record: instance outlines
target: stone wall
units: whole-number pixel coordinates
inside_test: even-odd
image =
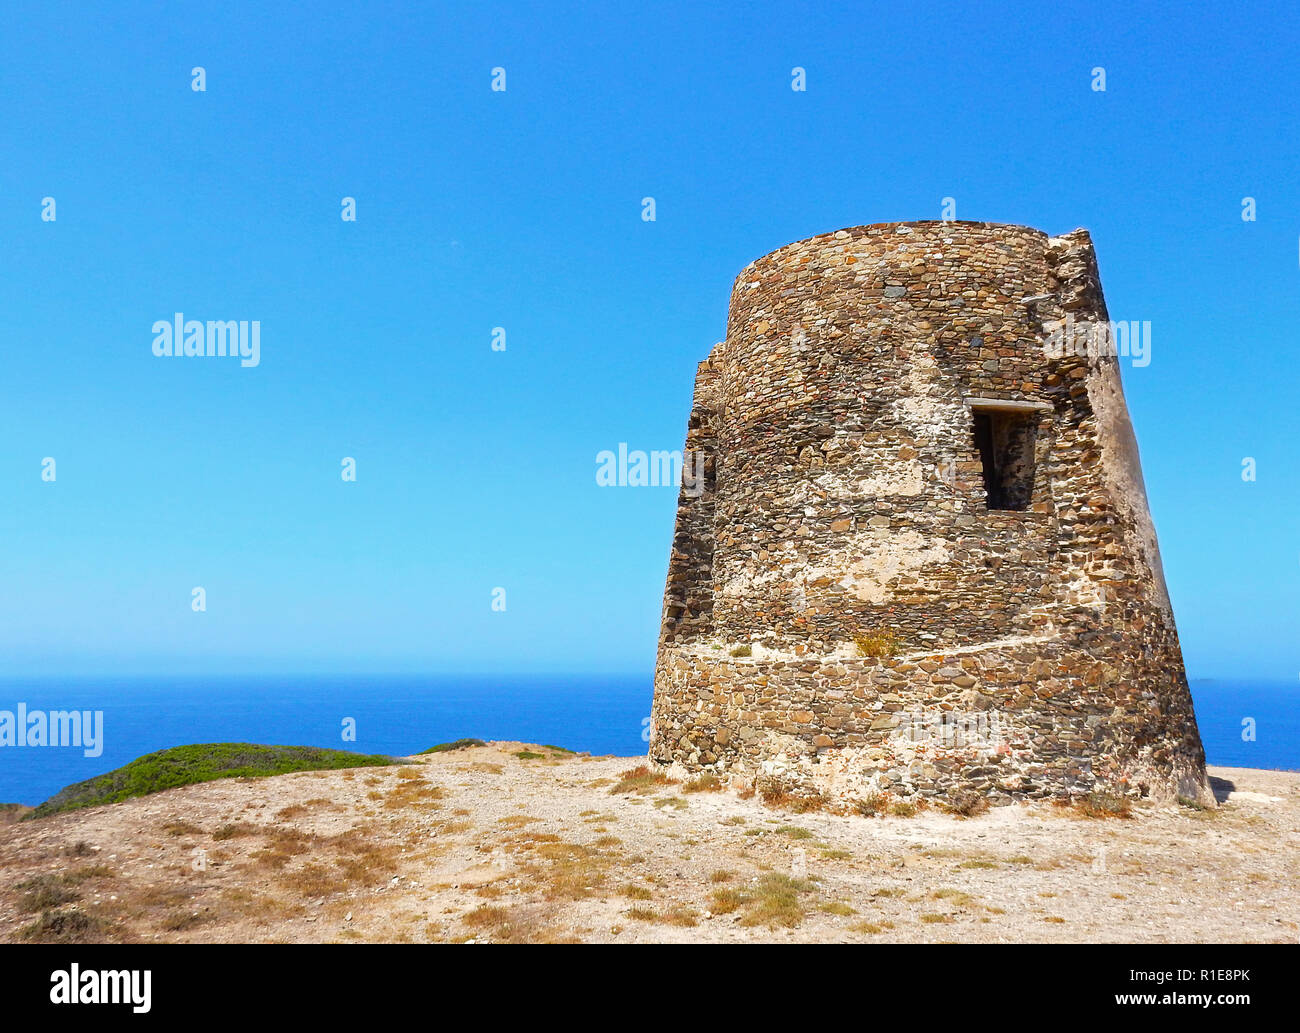
[[[1024,227],[929,221],[859,227],[790,244],[747,266],[733,287],[727,336],[700,366],[685,447],[706,454],[706,489],[681,496],[666,590],[652,721],[651,758],[664,763],[783,778],[847,796],[876,791],[933,794],[972,789],[999,798],[1106,791],[1208,799],[1203,758],[1114,355],[1050,355],[1044,341],[1057,320],[1107,321],[1091,240],[1082,230],[1057,238]],[[975,423],[979,412],[994,416],[993,448],[1012,481],[1010,509],[991,508]]]

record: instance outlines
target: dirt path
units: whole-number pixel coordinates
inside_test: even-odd
[[[681,784],[617,785],[641,759],[565,756],[545,747],[493,742],[485,747],[415,758],[416,765],[213,782],[42,820],[0,826],[0,940],[264,941],[836,941],[1120,941],[1297,942],[1300,938],[1300,774],[1212,767],[1223,804],[1217,811],[1140,805],[1130,819],[1089,819],[1066,807],[1012,805],[965,820],[930,809],[907,818],[793,812],[730,792],[691,791]]]

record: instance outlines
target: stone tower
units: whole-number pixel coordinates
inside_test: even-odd
[[[745,267],[732,288],[727,336],[699,366],[685,448],[704,457],[702,483],[683,484],[669,568],[656,673],[650,751],[652,761],[728,772],[837,796],[980,793],[994,799],[1111,793],[1213,802],[1114,349],[1098,329],[1110,326],[1090,237],[1081,229],[1057,238],[1025,227],[969,222],[915,222],[855,227],[787,245]]]

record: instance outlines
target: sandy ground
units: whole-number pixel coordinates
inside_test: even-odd
[[[0,825],[0,940],[230,942],[650,942],[748,941],[913,942],[1297,942],[1300,938],[1300,774],[1213,767],[1219,810],[1140,804],[1129,819],[1083,817],[1076,810],[1048,805],[1011,805],[967,819],[926,809],[911,817],[797,813],[728,791],[692,791],[673,783],[614,793],[622,773],[644,762],[638,758],[588,758],[512,742],[413,759],[414,765],[212,782],[38,821]]]

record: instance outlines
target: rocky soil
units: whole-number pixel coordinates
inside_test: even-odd
[[[40,820],[0,824],[0,940],[227,942],[671,942],[732,941],[931,942],[1120,941],[1295,942],[1300,939],[1300,774],[1212,767],[1218,809],[1140,804],[1129,818],[1085,816],[1078,808],[1015,804],[965,818],[928,807],[911,816],[839,814],[698,784],[623,778],[642,758],[584,757],[514,742],[482,747],[413,758],[410,765],[212,782]]]

